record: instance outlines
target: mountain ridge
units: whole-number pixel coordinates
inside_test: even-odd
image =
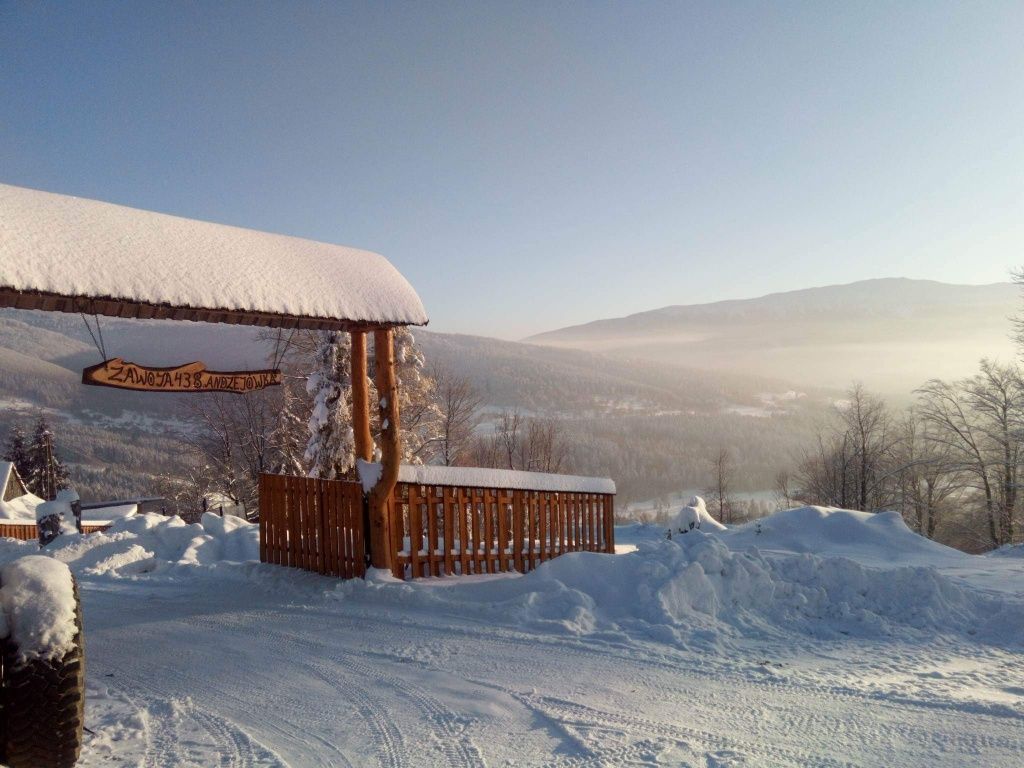
[[[1019,288],[1011,282],[963,285],[905,278],[882,278],[771,294],[749,299],[734,299],[704,304],[676,305],[549,331],[526,338],[525,343],[598,352],[617,359],[627,358],[793,381],[796,385],[843,389],[856,379],[887,394],[905,396],[929,377],[958,378],[973,373],[981,356],[1012,361],[1017,353],[1010,339],[1011,320],[1020,310]]]
[[[543,339],[569,335],[588,329],[595,329],[615,324],[631,325],[645,319],[674,319],[698,314],[718,318],[743,316],[742,312],[729,311],[737,308],[767,306],[789,300],[813,296],[824,304],[818,307],[823,309],[834,305],[836,294],[862,288],[866,290],[890,287],[896,290],[928,288],[934,291],[927,305],[934,305],[938,292],[984,293],[995,292],[1005,295],[1013,294],[1013,298],[1019,297],[1019,288],[1012,281],[981,284],[957,284],[933,280],[898,277],[886,277],[773,292],[749,298],[728,299],[694,304],[674,304],[621,316],[597,319],[550,330],[528,336],[520,340],[524,343],[543,343]],[[903,301],[915,296],[901,296]]]

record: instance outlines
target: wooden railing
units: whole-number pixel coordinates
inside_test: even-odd
[[[399,482],[390,501],[394,575],[401,578],[514,571],[525,573],[545,561],[571,551],[614,552],[614,495],[608,494],[431,485]]]
[[[37,526],[32,523],[13,523],[0,521],[0,538],[4,537],[17,539],[23,541],[32,541],[38,539],[38,533]],[[109,527],[108,523],[99,525],[84,523],[82,527],[83,533],[93,533],[105,531]]]
[[[402,579],[447,575],[488,574],[511,571],[524,573],[549,560],[569,552],[614,552],[614,494],[578,490],[586,479],[522,473],[499,473],[496,477],[521,483],[534,481],[550,490],[511,489],[422,482],[440,474],[420,469],[396,485],[387,508],[392,573]],[[260,560],[345,578],[364,576],[366,567],[366,498],[361,483],[275,475],[260,476]],[[494,478],[493,473],[475,474],[473,470],[453,475],[482,483]],[[612,481],[599,481],[597,489],[614,491]],[[560,487],[575,488],[569,491],[553,490]]]

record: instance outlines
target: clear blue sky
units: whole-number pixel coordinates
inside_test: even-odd
[[[880,276],[906,276],[975,283],[999,281],[1024,257],[1024,2],[548,3],[50,3],[0,1],[0,181],[367,248],[388,256],[420,291],[437,330],[515,337],[555,327],[672,304],[693,303]]]

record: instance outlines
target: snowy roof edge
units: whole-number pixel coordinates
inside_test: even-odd
[[[605,478],[471,467],[453,467],[430,465],[400,465],[398,481],[421,485],[454,486],[476,488],[493,488],[549,492],[615,494],[616,486],[613,480]],[[380,464],[357,461],[357,468],[364,488],[373,487],[380,472]]]
[[[185,218],[87,199],[0,184],[0,306],[134,317],[321,329],[427,324],[429,319],[416,291],[391,263],[377,253],[294,237]]]

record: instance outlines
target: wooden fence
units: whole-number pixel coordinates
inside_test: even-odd
[[[260,475],[260,559],[264,562],[301,568],[322,574],[346,578],[361,577],[366,573],[362,486],[358,482],[333,481],[278,475]]]
[[[545,561],[571,551],[614,552],[614,497],[609,494],[498,489],[415,484],[399,482],[390,502],[394,574],[400,578],[513,571],[525,573]]]
[[[614,495],[601,493],[564,492],[439,485],[398,482],[388,505],[393,575],[403,579],[433,576],[530,571],[545,561],[573,551],[614,552]],[[365,574],[365,535],[364,498],[361,483],[263,474],[260,480],[260,560],[350,579]]]
[[[37,526],[32,523],[14,523],[0,522],[0,538],[4,537],[17,539],[23,541],[33,541],[38,539],[38,535]],[[92,525],[85,523],[83,526],[83,533],[93,533],[105,531],[109,526],[108,524]]]

